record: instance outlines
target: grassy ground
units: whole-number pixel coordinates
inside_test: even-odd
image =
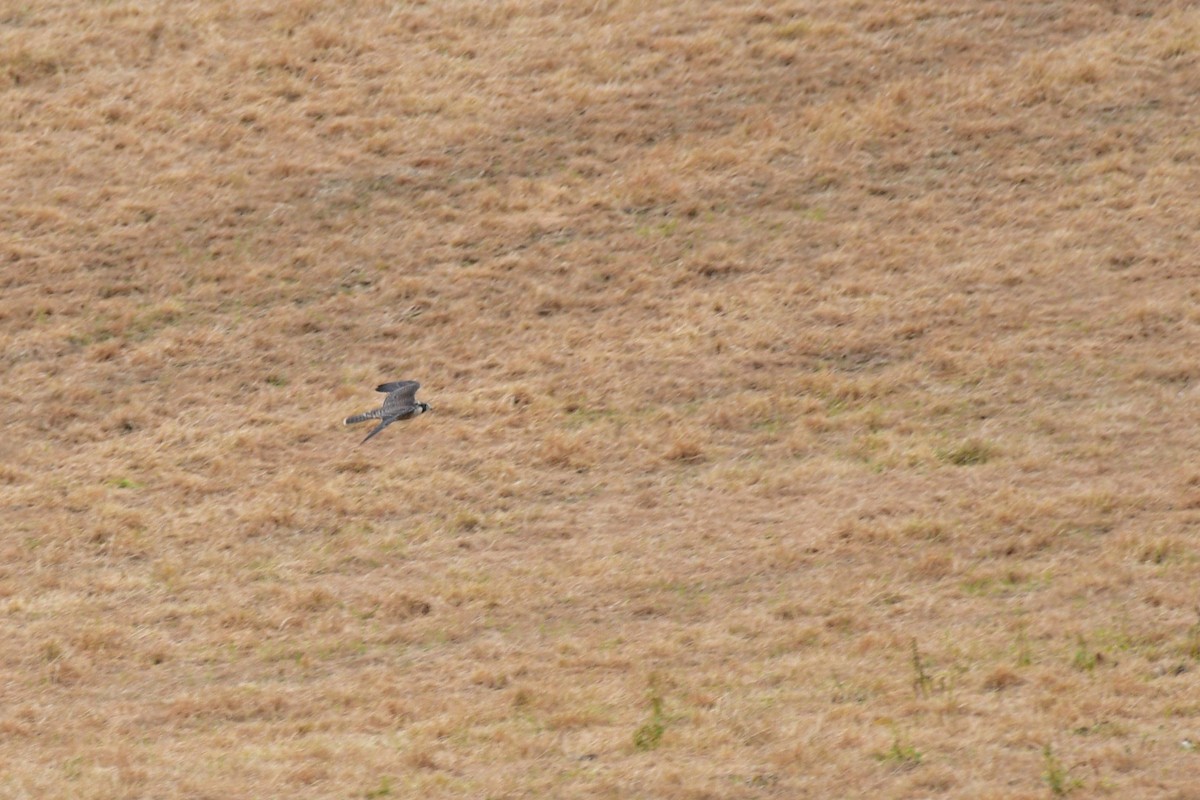
[[[1200,459],[1199,12],[1185,3],[914,0],[890,3],[754,2],[117,2],[0,4],[0,796],[16,798],[517,797],[614,798],[1194,796],[1200,765],[1200,559]],[[339,421],[376,403],[375,383],[417,378],[434,413],[393,427],[366,446]]]

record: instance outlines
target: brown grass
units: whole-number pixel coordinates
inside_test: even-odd
[[[45,798],[478,797],[1190,797],[1200,770],[1196,532],[1200,529],[1200,283],[1195,86],[1200,85],[1200,14],[1188,4],[907,1],[885,3],[377,2],[63,3],[0,8],[0,631],[0,796]],[[435,413],[394,427],[364,447],[339,419],[370,406],[377,381],[416,377]]]

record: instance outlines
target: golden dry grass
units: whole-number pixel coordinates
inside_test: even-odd
[[[115,2],[0,5],[0,424],[0,796],[17,798],[516,797],[1193,797],[1200,768],[1200,559],[1200,238],[1196,234],[1200,12],[1189,3],[908,0],[891,3],[747,2]],[[371,406],[377,381],[416,377],[435,413],[392,428],[364,448],[339,419]]]

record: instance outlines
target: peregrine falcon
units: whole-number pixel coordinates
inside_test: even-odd
[[[379,424],[364,438],[364,443],[382,431],[385,427],[398,420],[406,420],[431,410],[429,404],[415,401],[415,395],[420,386],[418,381],[400,381],[381,384],[375,390],[387,394],[382,407],[346,418],[344,424],[349,425],[372,419],[380,420]]]

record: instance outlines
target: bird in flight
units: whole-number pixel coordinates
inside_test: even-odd
[[[377,418],[380,423],[364,438],[363,443],[369,440],[395,421],[410,419],[432,409],[429,404],[415,401],[415,395],[420,386],[418,381],[400,381],[381,384],[375,390],[386,394],[382,407],[346,418],[344,424],[349,425]]]

